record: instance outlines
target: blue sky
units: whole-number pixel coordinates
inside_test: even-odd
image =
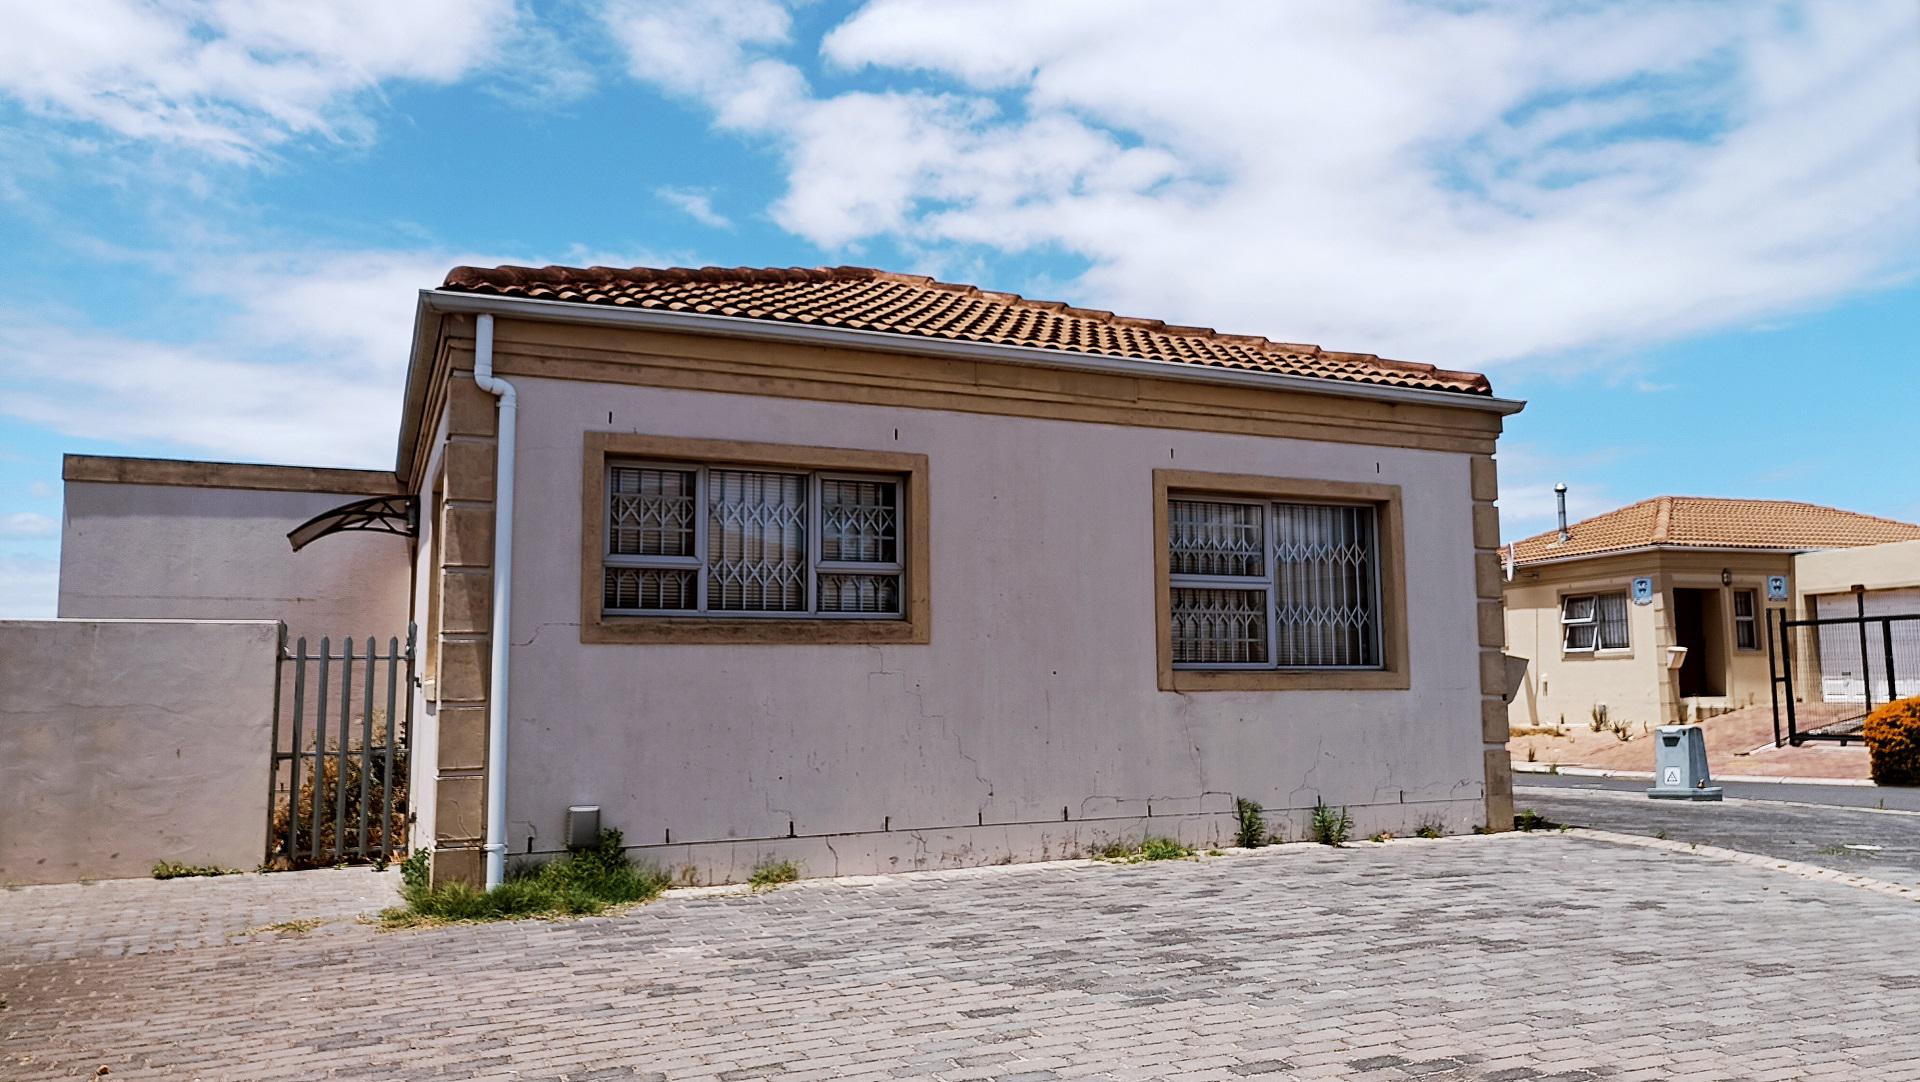
[[[1920,394],[1920,10],[1910,3],[1477,6],[1471,3],[1222,3],[1208,9],[1110,0],[829,3],[447,0],[411,4],[81,0],[56,5],[0,2],[11,32],[0,43],[0,309],[0,616],[52,614],[60,517],[60,454],[77,452],[390,467],[413,295],[458,262],[883,266],[1178,322],[1487,371],[1501,394],[1530,400],[1502,440],[1503,520],[1516,537],[1550,524],[1553,481],[1566,480],[1580,514],[1660,493],[1792,497],[1920,521],[1920,456],[1905,426]]]

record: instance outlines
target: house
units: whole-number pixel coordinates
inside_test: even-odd
[[[1834,587],[1833,576],[1873,566],[1885,577],[1902,563],[1897,556],[1866,562],[1834,550],[1913,549],[1888,543],[1920,539],[1920,526],[1808,503],[1777,500],[1661,496],[1515,542],[1503,554],[1510,570],[1504,593],[1507,653],[1531,662],[1509,713],[1513,727],[1548,727],[1585,724],[1601,708],[1613,723],[1666,724],[1769,701],[1768,633],[1779,612],[1831,614],[1840,592],[1852,611],[1850,587]],[[1811,577],[1820,583],[1817,596],[1796,591],[1795,581]]]
[[[73,457],[60,616],[79,620],[168,613],[286,621],[290,637],[418,635],[411,742],[415,842],[432,841],[436,880],[492,881],[505,858],[561,852],[570,808],[590,807],[641,856],[694,881],[739,880],[761,859],[796,858],[812,875],[959,866],[1074,854],[1105,839],[1163,834],[1206,845],[1233,839],[1236,798],[1264,804],[1271,824],[1298,837],[1316,801],[1350,808],[1358,832],[1504,828],[1511,819],[1493,454],[1504,416],[1519,410],[1480,375],[1162,323],[867,269],[461,268],[419,298],[393,473]]]

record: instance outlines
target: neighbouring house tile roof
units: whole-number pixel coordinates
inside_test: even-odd
[[[1805,502],[1777,500],[1665,496],[1647,499],[1570,525],[1568,541],[1560,542],[1556,528],[1512,544],[1516,565],[1658,546],[1674,548],[1749,548],[1757,550],[1798,551],[1859,546],[1920,539],[1920,526]]]
[[[1384,386],[1492,395],[1484,375],[1319,348],[1123,316],[915,276],[858,267],[808,268],[678,268],[462,267],[453,269],[442,288],[452,291],[692,313],[883,332],[902,336],[1028,347],[1123,358],[1155,360]]]

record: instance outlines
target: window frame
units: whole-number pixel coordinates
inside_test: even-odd
[[[926,643],[930,632],[927,457],[919,454],[604,432],[586,433],[582,491],[582,643]],[[707,610],[708,469],[744,469],[806,476],[806,611]],[[615,465],[695,472],[695,533],[692,557],[610,556],[612,523],[607,506],[608,485]],[[886,480],[895,483],[898,512],[894,562],[888,563],[819,560],[822,479]],[[608,610],[603,607],[606,568],[621,566],[674,568],[696,572],[696,610]],[[820,612],[818,608],[819,574],[899,574],[901,604],[899,613]]]
[[[1732,588],[1729,606],[1733,646],[1736,651],[1757,652],[1761,649],[1759,625],[1761,606],[1758,590],[1753,588]],[[1740,638],[1741,626],[1744,622],[1752,632],[1752,645],[1742,645]],[[1739,599],[1743,594],[1750,600],[1748,616],[1742,617],[1739,612]]]
[[[1563,655],[1630,655],[1633,648],[1631,626],[1632,599],[1630,591],[1596,589],[1580,593],[1571,592],[1560,595],[1558,599],[1559,618],[1561,629],[1561,651]],[[1625,607],[1626,618],[1624,624],[1626,635],[1625,643],[1618,646],[1606,646],[1601,639],[1603,625],[1599,603],[1601,597],[1620,597]],[[1594,645],[1586,647],[1575,647],[1568,644],[1569,630],[1575,627],[1589,627],[1593,629]],[[1569,618],[1569,610],[1573,602],[1588,601],[1588,615],[1582,618]]]
[[[1154,471],[1152,524],[1156,602],[1158,684],[1162,691],[1333,690],[1404,690],[1410,688],[1404,599],[1406,591],[1400,486],[1395,485],[1163,469]],[[1275,644],[1278,590],[1272,553],[1274,505],[1285,503],[1371,506],[1374,511],[1374,583],[1379,665],[1278,668]],[[1175,586],[1265,590],[1267,597],[1268,662],[1207,664],[1199,667],[1173,661],[1171,592]],[[1172,575],[1169,539],[1172,499],[1265,506],[1262,513],[1265,578]]]

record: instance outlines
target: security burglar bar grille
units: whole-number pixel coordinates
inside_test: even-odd
[[[603,607],[607,614],[873,617],[896,618],[901,614],[904,544],[900,478],[849,474],[738,469],[695,465],[614,465],[608,466]]]
[[[1383,662],[1380,648],[1377,514],[1373,506],[1275,503],[1205,499],[1169,500],[1169,560],[1173,662],[1182,668],[1379,668]]]

